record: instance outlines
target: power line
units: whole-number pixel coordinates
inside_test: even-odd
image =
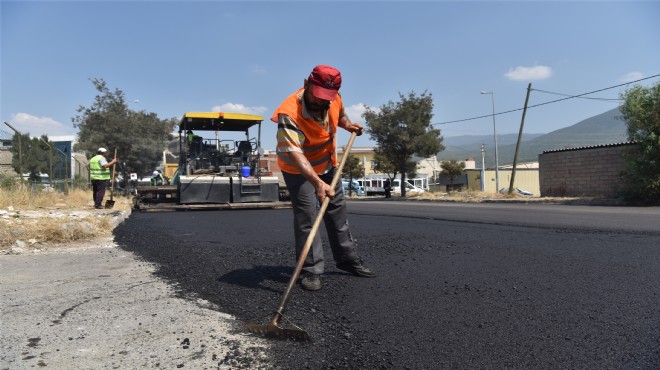
[[[549,94],[562,96],[571,97],[577,97],[577,98],[594,100],[603,101],[608,101],[612,102],[617,101],[621,101],[624,99],[618,98],[600,98],[594,97],[576,96],[569,94],[554,92],[544,90],[536,89],[531,89],[532,91],[536,91]]]
[[[563,98],[528,106],[528,108],[532,108],[550,104],[570,99],[577,98],[603,91],[627,85],[641,81],[658,77],[660,77],[660,73],[652,76],[608,87],[581,94],[568,96]],[[462,119],[442,122],[436,123],[432,123],[431,126],[444,124],[455,123],[490,117],[494,115],[501,115],[523,110],[525,108],[517,108],[519,109],[514,109],[497,113]]]

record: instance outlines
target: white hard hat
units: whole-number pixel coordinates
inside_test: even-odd
[[[102,147],[98,149],[97,153],[103,153],[107,152],[107,149],[103,147]]]
[[[154,177],[159,175],[159,172],[158,171],[154,171],[152,175],[154,176]]]

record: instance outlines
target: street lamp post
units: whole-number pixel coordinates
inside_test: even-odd
[[[496,193],[499,192],[499,172],[498,151],[497,136],[496,132],[495,111],[494,96],[494,92],[490,92],[480,91],[481,94],[491,95],[492,107],[493,130],[494,134],[495,164],[495,170],[496,176],[495,180],[496,184]]]
[[[484,192],[485,192],[485,144],[482,144],[481,147],[482,164],[481,173],[481,191]]]

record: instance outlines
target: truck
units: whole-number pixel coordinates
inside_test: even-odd
[[[351,186],[349,186],[349,180],[345,179],[342,179],[342,185],[344,193],[347,194],[352,191],[354,195],[360,196],[364,195],[364,191],[362,187],[358,182],[357,180],[353,179],[351,183]]]
[[[178,126],[178,164],[174,166],[163,163],[170,180],[169,185],[153,186],[137,185],[132,208],[139,211],[170,210],[257,208],[286,208],[290,207],[285,186],[272,173],[264,171],[260,164],[264,151],[261,147],[261,132],[262,116],[239,113],[219,112],[188,112],[183,114]]]

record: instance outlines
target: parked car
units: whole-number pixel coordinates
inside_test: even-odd
[[[533,196],[533,193],[522,189],[516,188],[513,189],[513,193],[514,193],[527,196]],[[501,190],[500,188],[500,193],[504,194],[508,194],[509,188],[502,188]]]
[[[425,193],[425,190],[422,188],[414,185],[407,181],[405,181],[406,192],[410,194],[418,194]],[[394,179],[392,186],[392,192],[396,194],[400,194],[401,192],[400,179]]]

